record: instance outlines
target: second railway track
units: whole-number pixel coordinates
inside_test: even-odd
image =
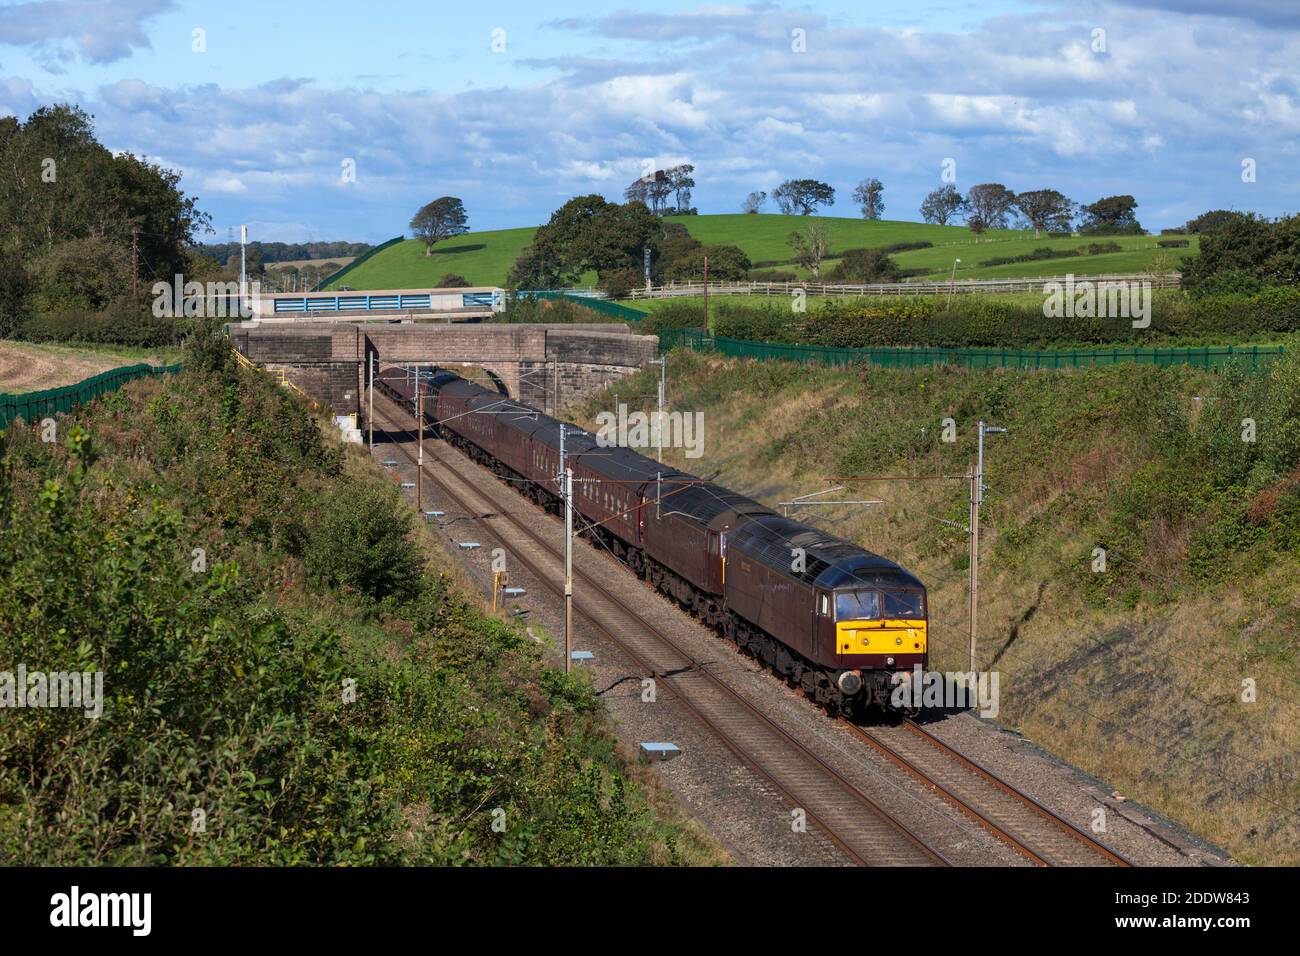
[[[944,742],[908,718],[896,726],[862,727],[843,721],[855,735],[950,802],[956,808],[1038,866],[1131,866],[1126,858]]]

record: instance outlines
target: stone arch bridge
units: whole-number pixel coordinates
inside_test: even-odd
[[[450,369],[480,367],[507,394],[553,414],[566,401],[580,399],[642,368],[657,355],[658,336],[631,334],[625,324],[368,324],[333,322],[274,324],[247,322],[229,327],[233,347],[249,360],[284,375],[314,399],[332,408],[337,415],[361,413],[368,366],[373,355],[376,367],[439,365]]]

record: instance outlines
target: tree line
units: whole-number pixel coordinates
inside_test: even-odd
[[[188,276],[217,265],[193,247],[195,234],[210,230],[210,218],[179,187],[180,173],[128,153],[112,153],[96,140],[92,116],[74,105],[57,105],[38,109],[23,123],[13,116],[0,118],[0,336],[22,335],[25,322],[44,315],[78,313],[141,315],[151,283],[182,273]],[[132,295],[133,273],[137,292]]]
[[[245,257],[261,263],[275,263],[308,260],[322,260],[357,257],[372,249],[371,244],[362,242],[330,241],[317,241],[294,243],[251,241],[245,246]],[[236,242],[195,244],[195,249],[220,264],[239,268],[240,243]]]

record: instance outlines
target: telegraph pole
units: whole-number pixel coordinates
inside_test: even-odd
[[[969,672],[973,675],[975,669],[977,634],[977,602],[979,547],[978,526],[979,509],[978,492],[980,481],[979,471],[975,465],[969,468],[970,488],[969,517],[969,572],[968,589],[969,598],[968,615]]]
[[[663,441],[662,437],[664,418],[664,409],[666,394],[665,374],[666,370],[666,358],[652,359],[649,364],[658,364],[661,371],[658,387],[658,415],[655,429],[657,452],[657,461],[662,463]]]
[[[417,509],[423,514],[423,490],[424,468],[423,462],[424,454],[424,426],[423,401],[423,391],[420,380],[420,371],[417,367],[416,376],[418,430],[418,446]]]
[[[971,470],[970,515],[969,608],[969,672],[974,673],[976,662],[978,589],[979,543],[979,514],[985,488],[984,479],[984,440],[986,435],[1006,433],[1006,428],[989,426],[981,419],[978,424],[977,456],[975,465]]]
[[[565,605],[565,672],[570,672],[572,655],[572,540],[573,534],[572,469],[566,469],[564,476],[565,520],[565,583],[564,587]]]
[[[133,299],[138,297],[138,230],[132,230],[132,285]]]
[[[241,225],[241,260],[240,283],[240,295],[241,309],[246,299],[247,295],[246,262],[246,253],[245,248],[247,241],[247,225]]]

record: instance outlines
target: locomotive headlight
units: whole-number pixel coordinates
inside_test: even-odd
[[[892,657],[887,657],[886,662],[888,666],[893,666],[896,660]]]
[[[898,637],[897,639],[896,637],[896,645],[897,645],[901,646],[902,642],[902,638]]]

